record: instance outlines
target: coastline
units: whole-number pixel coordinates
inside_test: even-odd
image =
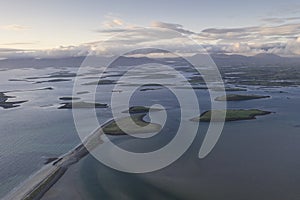
[[[27,179],[18,186],[11,191],[5,196],[4,196],[3,200],[36,200],[41,199],[46,192],[60,179],[69,168],[71,166],[79,161],[86,156],[90,152],[86,149],[92,150],[96,147],[105,142],[101,139],[101,135],[106,134],[110,135],[105,131],[105,127],[110,123],[114,122],[114,119],[109,119],[101,125],[95,130],[86,137],[82,142],[65,154],[62,155],[57,158],[44,166],[38,171],[33,174]],[[141,115],[138,119],[144,122],[143,117],[145,116]]]
[[[7,194],[2,200],[35,200],[39,199],[59,180],[68,169],[72,165],[76,163],[90,152],[86,149],[86,145],[90,149],[92,149],[103,142],[100,137],[103,133],[102,129],[103,125],[97,129],[90,134],[83,142],[65,154],[64,154],[53,161],[44,166],[38,171],[32,175],[26,180],[17,187]],[[106,122],[104,125],[108,123]]]

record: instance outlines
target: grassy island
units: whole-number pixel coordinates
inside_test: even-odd
[[[131,114],[147,113],[150,111],[150,107],[138,106],[133,106],[128,109],[130,110],[124,111],[123,112],[123,113],[128,112]],[[151,108],[152,111],[159,111],[162,109],[158,108]]]
[[[270,96],[254,95],[249,95],[233,94],[228,94],[223,96],[217,97],[214,99],[217,101],[236,101],[251,100],[255,99],[270,98]]]
[[[217,122],[219,121],[222,121],[221,116],[224,116],[225,112],[226,114],[225,121],[231,121],[246,120],[255,119],[256,116],[261,115],[266,115],[272,113],[268,111],[264,111],[256,109],[249,109],[247,110],[241,109],[237,110],[213,110],[207,111],[201,114],[200,117],[196,117],[190,120],[193,120],[191,121],[210,122],[211,120],[211,115],[213,111],[216,115],[216,119],[213,120]]]
[[[130,133],[135,133],[133,134],[140,133],[151,133],[159,131],[161,128],[161,126],[159,124],[151,123],[144,121],[144,119],[143,119],[146,114],[136,114],[138,115],[133,115],[130,117],[126,117],[118,119],[117,118],[117,122],[114,120],[112,120],[102,126],[103,130],[104,133],[110,135],[126,135],[126,133],[122,130],[121,130],[117,124],[117,123],[121,125],[121,127],[126,127],[127,130],[130,130]],[[131,126],[131,120],[137,125],[141,127],[142,128],[137,128],[133,129]]]

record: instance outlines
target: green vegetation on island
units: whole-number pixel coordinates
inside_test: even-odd
[[[270,96],[256,95],[250,95],[234,94],[226,94],[228,95],[220,96],[215,98],[216,101],[237,101],[248,100],[259,99],[266,98],[270,98]]]
[[[209,88],[205,85],[200,85],[198,86],[194,85],[190,86],[192,87],[184,86],[178,86],[175,88],[180,89],[187,89],[202,90],[207,90],[209,89],[213,91],[247,91],[247,89],[243,88],[239,88],[227,87],[223,88],[219,87],[213,87]]]
[[[150,111],[150,107],[138,106],[134,106],[130,107],[127,111],[123,111],[123,113],[128,112],[131,114],[146,113],[148,113]],[[162,109],[158,108],[151,108],[151,111],[159,111]]]
[[[222,121],[224,116],[225,116],[225,121],[233,121],[244,120],[255,119],[256,116],[261,115],[266,115],[272,113],[268,111],[264,111],[256,109],[252,109],[244,110],[245,109],[232,110],[228,109],[230,110],[210,110],[205,112],[200,115],[200,117],[196,117],[190,120],[193,120],[191,121],[209,122],[211,121],[211,117],[212,113],[213,112],[216,117],[215,117],[213,121],[215,122],[219,122]]]
[[[118,123],[122,128],[123,126],[126,130],[132,134],[143,133],[151,133],[159,131],[161,129],[161,125],[147,122],[143,119],[146,114],[136,114],[138,115],[133,115],[129,117],[119,118],[121,119],[115,119],[118,121],[113,120],[103,125],[102,128],[104,133],[110,135],[126,135],[126,133],[122,130],[120,128],[117,124]],[[132,127],[132,121],[138,126],[141,128]]]

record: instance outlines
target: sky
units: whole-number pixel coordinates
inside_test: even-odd
[[[75,1],[67,0],[11,0],[1,2],[0,23],[0,58],[21,55],[41,56],[76,55],[88,51],[91,43],[103,40],[121,30],[131,30],[137,27],[153,27],[166,28],[186,34],[191,35],[209,51],[213,52],[236,53],[250,55],[258,53],[274,53],[285,56],[300,56],[300,0],[288,0],[282,1],[274,0],[260,1],[256,0],[250,1],[219,1],[215,0],[205,1],[180,1],[154,0],[150,1],[136,0],[112,0],[108,1],[96,0],[79,0]]]

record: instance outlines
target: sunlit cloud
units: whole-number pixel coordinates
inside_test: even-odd
[[[187,34],[195,34],[195,33],[189,30],[183,28],[183,25],[178,24],[168,23],[156,21],[155,21],[151,23],[151,27],[160,28],[164,28],[176,31],[180,33]]]
[[[53,57],[84,56],[88,54],[92,51],[96,55],[106,56],[109,55],[118,55],[122,52],[124,52],[139,48],[148,48],[155,47],[163,49],[171,49],[175,52],[180,52],[189,54],[193,54],[190,44],[183,44],[182,35],[190,37],[200,45],[208,52],[213,54],[218,53],[249,55],[253,55],[263,53],[271,53],[283,56],[300,56],[300,23],[291,23],[255,26],[247,27],[225,28],[220,28],[214,27],[205,29],[199,32],[186,29],[183,25],[179,24],[170,23],[155,21],[150,24],[151,29],[144,29],[115,16],[109,15],[103,23],[101,29],[95,31],[100,35],[103,40],[86,43],[76,46],[62,46],[57,48],[45,50],[27,50],[22,51],[14,49],[10,50],[6,48],[5,56],[13,56],[15,51],[18,56],[47,57]],[[296,21],[298,17],[281,19],[287,21]],[[155,33],[155,29],[160,30],[159,38]],[[155,55],[158,52],[150,52]],[[171,31],[160,31],[165,29]],[[1,55],[5,51],[0,51]]]
[[[30,27],[26,26],[24,26],[16,24],[11,24],[9,25],[5,25],[0,27],[1,29],[11,31],[22,31],[30,29]]]
[[[13,42],[11,43],[1,43],[0,45],[3,46],[12,46],[27,45],[31,45],[38,44],[38,42]]]

